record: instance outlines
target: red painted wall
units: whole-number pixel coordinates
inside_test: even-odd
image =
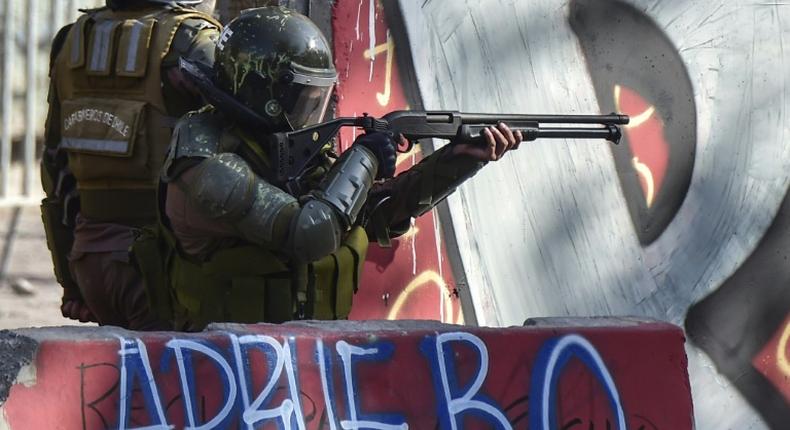
[[[371,243],[359,291],[355,297],[351,319],[431,319],[453,323],[463,323],[463,317],[441,235],[438,217],[434,210],[417,219],[411,230],[405,236],[393,241],[392,248],[383,248]],[[382,4],[374,0],[339,0],[334,7],[333,30],[336,68],[339,74],[337,116],[358,116],[364,113],[379,116],[395,110],[408,109],[395,56],[395,43],[390,34]],[[412,153],[399,155],[397,173],[403,172],[423,158],[420,147],[416,145]],[[341,133],[341,148],[346,149],[353,141],[358,131],[347,129]]]
[[[458,429],[541,428],[543,410],[550,428],[577,429],[617,429],[620,415],[629,429],[692,429],[692,411],[681,329],[664,323],[608,320],[603,328],[597,321],[577,320],[574,324],[498,329],[472,328],[416,322],[337,323],[238,326],[196,335],[94,330],[52,332],[42,341],[34,358],[35,383],[12,385],[9,398],[0,410],[10,429],[87,429],[156,427],[241,428],[245,418],[257,428],[276,428],[284,413],[296,429],[339,429],[345,420],[347,429],[356,420],[361,428],[449,429],[454,419]],[[263,411],[281,409],[267,418]]]

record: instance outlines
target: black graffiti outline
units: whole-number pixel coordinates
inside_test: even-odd
[[[80,396],[81,412],[82,426],[83,430],[88,430],[85,412],[85,408],[86,406],[92,410],[98,415],[103,424],[104,428],[109,428],[108,422],[101,412],[95,407],[95,405],[105,400],[117,390],[120,384],[120,370],[118,366],[112,363],[106,362],[96,363],[87,365],[83,361],[77,368],[80,372]],[[117,377],[111,388],[96,400],[88,404],[85,403],[85,370],[96,367],[110,367],[117,372]]]

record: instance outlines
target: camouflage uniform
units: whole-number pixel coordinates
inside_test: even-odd
[[[138,227],[157,222],[156,192],[159,173],[176,118],[202,105],[202,98],[181,77],[176,66],[180,56],[207,63],[213,63],[214,44],[221,25],[212,18],[195,10],[164,2],[126,1],[108,2],[108,7],[86,11],[76,22],[61,29],[54,40],[51,58],[51,82],[42,171],[42,183],[47,197],[42,203],[42,214],[58,280],[64,288],[64,301],[83,300],[100,324],[143,330],[168,328],[169,324],[151,312],[140,275],[130,261],[128,252]]]

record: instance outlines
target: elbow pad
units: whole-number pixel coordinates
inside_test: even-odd
[[[303,206],[294,219],[291,228],[290,240],[291,256],[296,260],[302,262],[311,262],[316,261],[336,251],[342,243],[343,234],[346,230],[341,221],[335,209],[323,201],[311,198]]]

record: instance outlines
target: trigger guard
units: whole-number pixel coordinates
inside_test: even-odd
[[[398,153],[405,154],[411,152],[414,147],[415,144],[416,143],[408,139],[404,138],[407,142],[407,145],[403,146],[398,142],[397,144],[396,142],[396,152]],[[405,148],[406,149],[401,149],[401,148]]]

